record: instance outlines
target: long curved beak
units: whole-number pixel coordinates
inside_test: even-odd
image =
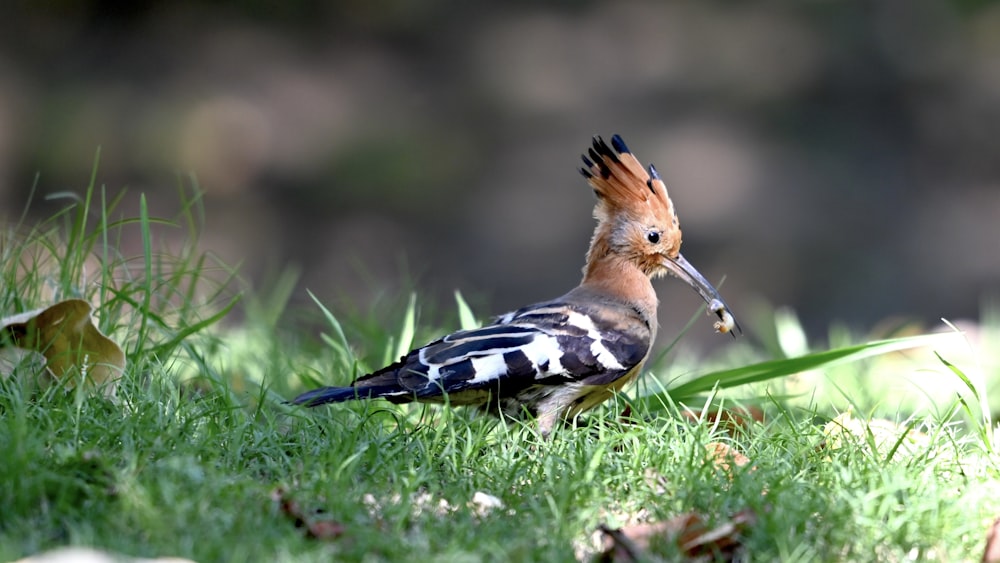
[[[682,255],[678,254],[676,258],[667,258],[663,264],[671,274],[690,285],[704,300],[708,305],[708,310],[718,316],[719,320],[713,324],[717,332],[730,334],[735,337],[742,333],[742,329],[736,321],[729,308],[715,287],[702,276],[698,270],[687,261]]]

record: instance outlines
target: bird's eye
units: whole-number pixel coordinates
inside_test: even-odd
[[[647,235],[647,239],[650,243],[657,244],[660,240],[660,233],[657,231],[650,231]]]

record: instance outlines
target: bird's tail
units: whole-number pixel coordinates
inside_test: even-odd
[[[341,402],[358,399],[365,399],[384,398],[394,402],[408,402],[414,399],[412,393],[402,390],[396,383],[390,384],[371,384],[341,387],[323,387],[306,392],[291,400],[291,404],[313,407],[325,404]]]
[[[354,399],[359,398],[359,390],[354,387],[322,387],[304,393],[298,396],[291,401],[292,404],[303,405],[311,407],[329,403],[341,402]]]

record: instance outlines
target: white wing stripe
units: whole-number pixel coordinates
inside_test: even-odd
[[[475,375],[469,382],[471,384],[493,381],[499,379],[507,373],[507,364],[502,354],[495,354],[474,358],[471,360]]]
[[[621,370],[625,368],[618,360],[614,354],[607,349],[601,340],[594,340],[590,348],[593,354],[604,367],[609,370]]]
[[[620,370],[624,368],[613,353],[611,353],[603,343],[603,338],[592,319],[585,315],[573,311],[569,311],[567,323],[587,331],[587,336],[593,341],[590,348],[591,352],[606,369],[613,370]]]
[[[564,372],[565,370],[560,361],[562,355],[562,351],[559,347],[556,339],[548,336],[539,336],[530,343],[520,349],[534,365],[536,372],[536,378],[544,378],[550,375]],[[548,364],[545,370],[541,369],[540,366],[547,363]]]
[[[561,361],[565,351],[560,346],[558,339],[554,336],[546,334],[540,329],[531,340],[518,346],[508,347],[502,346],[490,349],[478,349],[473,353],[452,357],[442,364],[428,361],[428,348],[423,348],[418,351],[418,361],[427,368],[427,379],[432,382],[440,380],[442,367],[466,360],[471,361],[475,374],[466,384],[473,385],[492,381],[503,378],[507,373],[508,368],[504,353],[516,350],[522,352],[531,363],[534,369],[536,379],[543,379],[567,371]],[[532,311],[532,314],[547,313],[565,315],[566,324],[586,333],[585,337],[591,341],[589,347],[590,352],[604,370],[621,370],[625,369],[622,363],[608,348],[604,343],[603,337],[593,321],[589,316],[569,309],[554,307]],[[482,341],[488,345],[490,339],[497,339],[509,336],[504,333],[492,333],[480,336],[474,332],[453,342],[457,345],[466,342]],[[509,333],[510,337],[523,337],[527,335],[523,331]]]

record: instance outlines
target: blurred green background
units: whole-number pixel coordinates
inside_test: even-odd
[[[864,329],[899,314],[928,323],[977,317],[981,299],[1000,287],[1000,6],[993,2],[927,0],[762,2],[702,1],[549,2],[369,1],[119,3],[84,1],[14,3],[0,22],[0,218],[19,218],[37,177],[37,194],[85,188],[98,145],[102,148],[99,181],[113,191],[128,187],[127,209],[136,209],[139,192],[147,193],[153,213],[166,216],[177,207],[177,179],[193,172],[206,195],[205,246],[259,280],[290,264],[303,268],[300,289],[310,288],[322,298],[364,305],[415,283],[421,294],[443,301],[457,288],[493,314],[560,294],[577,283],[592,227],[592,194],[575,169],[592,135],[620,133],[643,161],[656,163],[671,191],[685,233],[684,254],[711,280],[727,278],[722,291],[738,315],[758,300],[795,307],[808,330],[822,332],[834,318]],[[661,321],[670,332],[695,310],[698,298],[680,283],[660,281]],[[718,347],[707,320],[696,326],[694,341]],[[43,218],[55,208],[37,200],[30,213]]]

